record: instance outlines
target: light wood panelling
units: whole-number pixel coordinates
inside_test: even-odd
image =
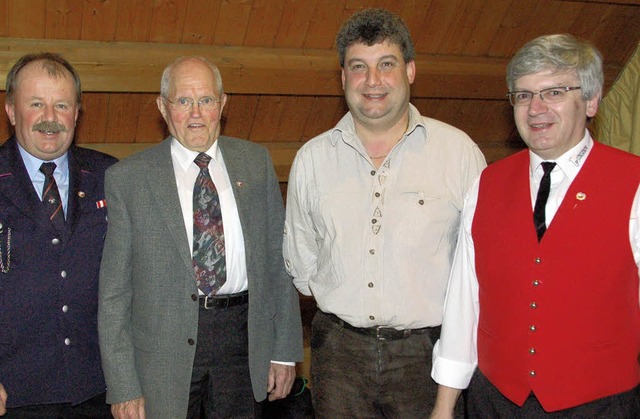
[[[606,65],[606,87],[612,83],[640,40],[640,0],[225,0],[215,1],[177,0],[0,0],[0,78],[21,53],[45,50],[59,51],[79,69],[85,89],[84,108],[77,130],[77,143],[112,149],[114,154],[126,153],[159,141],[168,133],[155,104],[161,69],[178,55],[204,55],[219,64],[230,100],[223,113],[223,133],[266,144],[270,149],[281,180],[285,180],[289,163],[298,147],[312,137],[332,127],[346,113],[336,53],[333,48],[336,32],[351,14],[366,7],[385,7],[399,14],[408,24],[418,53],[416,81],[412,87],[413,102],[423,114],[448,122],[466,131],[477,142],[490,161],[503,157],[522,147],[505,96],[504,70],[509,57],[527,41],[544,33],[568,32],[589,40],[603,52]],[[0,137],[7,137],[10,131],[6,118],[0,125]]]

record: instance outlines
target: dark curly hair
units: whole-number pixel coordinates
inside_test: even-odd
[[[399,45],[403,54],[403,58],[405,62],[412,62],[415,58],[415,52],[413,43],[408,29],[404,22],[397,16],[387,10],[378,8],[370,8],[354,13],[349,20],[345,22],[336,37],[336,47],[338,51],[341,67],[344,67],[345,54],[348,47],[356,43],[361,43],[371,46],[386,41]]]

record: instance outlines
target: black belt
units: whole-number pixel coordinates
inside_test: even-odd
[[[199,303],[202,307],[206,309],[210,309],[217,308],[222,309],[238,305],[248,303],[248,291],[244,291],[239,293],[222,295],[214,295],[209,297],[201,295],[199,298]]]
[[[423,334],[428,334],[433,343],[439,338],[441,326],[399,330],[382,326],[367,328],[361,328],[353,326],[333,314],[319,311],[330,320],[346,329],[360,334],[374,337],[380,340],[394,340],[405,339],[412,335]]]

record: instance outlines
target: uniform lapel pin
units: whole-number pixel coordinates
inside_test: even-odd
[[[582,192],[578,192],[576,195],[576,199],[580,201],[582,201],[586,199],[586,194]]]

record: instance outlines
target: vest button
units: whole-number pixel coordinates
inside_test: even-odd
[[[531,302],[530,304],[530,308],[534,309],[537,308],[537,303],[535,302]]]
[[[538,285],[539,287],[540,283],[538,280],[534,280],[532,283],[532,285],[537,287]]]
[[[541,259],[542,258],[539,257],[535,258],[535,262],[536,264],[540,264],[541,263]]]
[[[533,370],[532,369],[529,373],[529,374],[531,377],[535,377],[536,376],[536,372]]]
[[[529,349],[529,353],[532,355],[534,355],[536,352],[535,347],[534,349],[533,347]]]
[[[530,324],[529,329],[531,332],[535,332],[536,331],[536,327],[535,325],[531,325]]]

